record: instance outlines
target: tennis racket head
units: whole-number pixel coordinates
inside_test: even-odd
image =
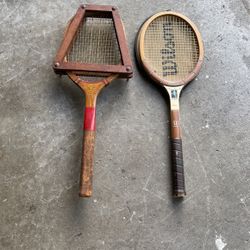
[[[204,48],[200,33],[194,23],[190,19],[183,15],[172,11],[165,11],[156,14],[147,19],[140,29],[138,34],[136,46],[136,53],[138,61],[144,69],[156,83],[167,86],[178,86],[185,85],[195,78],[195,76],[199,73],[204,57]]]
[[[77,75],[98,76],[108,76],[112,74],[117,74],[121,77],[128,78],[132,77],[132,63],[129,54],[122,22],[116,7],[96,5],[81,5],[74,16],[70,21],[65,31],[63,40],[55,58],[53,67],[55,72],[59,74],[66,74],[70,72]]]

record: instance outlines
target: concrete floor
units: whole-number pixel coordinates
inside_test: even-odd
[[[125,27],[134,65],[134,78],[128,82],[116,81],[103,91],[98,99],[94,181],[94,196],[89,199],[78,198],[78,185],[81,156],[82,124],[84,98],[82,93],[69,79],[55,75],[51,67],[52,61],[61,40],[64,28],[68,20],[75,12],[81,1],[0,0],[0,201],[0,249],[108,249],[116,250],[135,249],[159,250],[174,249],[192,250],[207,249],[250,249],[250,200],[249,191],[250,141],[249,137],[250,123],[250,70],[250,0],[199,0],[179,1],[147,0],[93,1],[96,3],[118,5]],[[198,25],[204,40],[206,51],[205,63],[198,78],[183,91],[181,105],[187,196],[181,203],[171,199],[169,140],[169,103],[166,95],[139,72],[136,66],[133,50],[135,36],[142,22],[153,13],[167,9],[172,9],[186,14]]]

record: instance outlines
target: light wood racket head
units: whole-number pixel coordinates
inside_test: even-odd
[[[183,15],[172,11],[165,11],[156,14],[147,19],[140,29],[137,40],[136,51],[137,59],[144,69],[156,83],[167,86],[178,86],[185,85],[191,81],[199,73],[204,57],[204,49],[200,33],[197,28],[191,20]]]

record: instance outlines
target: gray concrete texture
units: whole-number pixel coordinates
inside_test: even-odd
[[[85,3],[111,4],[118,7],[125,26],[131,55],[134,65],[134,78],[129,81],[118,80],[103,90],[99,97],[97,107],[97,135],[95,152],[94,193],[91,199],[82,199],[78,197],[79,176],[80,172],[84,94],[66,77],[60,77],[53,72],[51,65],[68,20],[75,12],[81,1],[0,0],[0,215],[0,249],[111,249],[115,250],[140,249],[181,249],[185,250],[212,249],[250,249],[249,194],[250,100],[250,45],[250,0],[234,0],[145,1],[86,1]],[[144,20],[152,14],[167,9],[171,9],[185,14],[197,24],[203,36],[206,52],[205,62],[199,76],[182,92],[181,105],[187,196],[181,203],[171,198],[169,139],[169,103],[167,95],[138,70],[134,55],[134,42],[137,31]]]

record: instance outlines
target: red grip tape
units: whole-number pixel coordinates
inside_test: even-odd
[[[84,123],[84,130],[94,131],[96,130],[95,117],[95,107],[87,107],[85,108]]]

